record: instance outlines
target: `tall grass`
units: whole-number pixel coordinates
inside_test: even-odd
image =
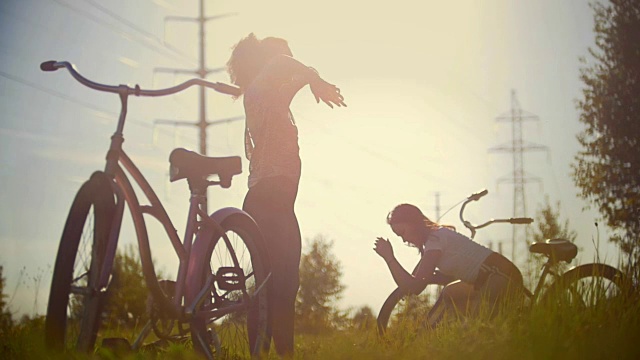
[[[480,318],[446,323],[430,331],[410,323],[404,323],[390,329],[384,339],[377,336],[376,328],[333,330],[317,335],[297,334],[295,359],[526,359],[640,359],[640,302],[635,299],[616,298],[605,304],[586,309],[568,308],[555,304],[540,305],[527,310],[514,311],[490,320]],[[0,358],[5,359],[191,359],[197,358],[188,343],[172,345],[157,352],[148,351],[115,353],[106,349],[99,349],[91,356],[76,354],[52,354],[45,349],[42,339],[42,317],[21,322],[0,337]],[[277,359],[273,351],[267,358]],[[129,336],[128,332],[121,336]]]
[[[390,329],[384,339],[378,338],[374,329],[337,332],[315,337],[299,336],[296,358],[305,359],[537,359],[640,359],[640,304],[636,301],[614,300],[605,306],[591,309],[564,308],[555,304],[535,307],[528,310],[506,314],[490,321],[478,319],[446,323],[433,330],[418,328],[405,322],[400,329]]]

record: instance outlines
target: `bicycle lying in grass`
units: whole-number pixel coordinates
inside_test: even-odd
[[[60,242],[54,269],[46,317],[45,334],[47,346],[59,349],[92,352],[101,332],[102,309],[113,278],[113,266],[125,204],[131,213],[137,238],[144,278],[154,304],[151,319],[132,347],[137,348],[152,329],[161,340],[180,340],[191,337],[195,349],[209,358],[215,356],[248,357],[260,351],[267,340],[267,283],[269,276],[261,233],[251,217],[240,209],[224,208],[207,215],[206,210],[206,188],[214,184],[228,189],[233,176],[241,173],[241,160],[239,156],[219,158],[207,157],[182,149],[174,149],[170,155],[170,181],[187,180],[191,194],[185,233],[181,240],[159,199],[145,178],[122,148],[128,96],[163,96],[176,93],[195,85],[204,86],[226,94],[235,94],[236,88],[225,84],[193,79],[171,88],[150,90],[125,85],[113,86],[96,83],[80,75],[71,63],[49,61],[41,64],[42,71],[54,71],[64,67],[80,83],[95,90],[118,94],[121,101],[121,109],[117,127],[106,155],[106,164],[103,171],[96,171],[82,186],[73,201]],[[152,260],[145,215],[149,215],[161,223],[179,259],[176,281],[158,281]],[[132,185],[130,177],[137,185],[150,205],[143,205]],[[207,180],[217,174],[218,180]]]
[[[617,296],[622,295],[627,289],[628,284],[623,273],[614,267],[601,263],[592,263],[580,265],[563,272],[559,271],[561,262],[569,262],[576,257],[578,249],[576,245],[565,239],[550,239],[543,242],[532,243],[529,248],[530,252],[544,255],[546,258],[536,286],[533,292],[525,288],[524,292],[532,304],[543,302],[556,302],[564,306],[581,307],[593,306]],[[399,302],[408,295],[397,287],[385,301],[379,312],[377,319],[378,334],[384,335],[390,324],[395,321],[402,322],[398,314],[400,306]],[[459,215],[461,221],[471,232],[470,239],[474,238],[477,230],[495,223],[524,224],[532,223],[533,219],[527,218],[492,219],[480,225],[475,225],[464,219],[464,211],[467,204],[478,200],[487,194],[487,189],[467,197],[462,204]],[[552,282],[547,285],[548,274],[553,277]]]

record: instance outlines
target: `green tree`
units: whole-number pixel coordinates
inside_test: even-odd
[[[3,266],[0,265],[0,337],[4,337],[13,325],[12,315],[8,309],[8,305],[5,300],[7,296],[4,289],[5,283],[5,279],[3,275]]]
[[[147,307],[146,307],[148,292],[142,271],[142,266],[134,246],[131,244],[122,250],[118,250],[115,258],[113,271],[114,279],[109,289],[109,293],[105,307],[105,311],[112,326],[115,325],[125,326],[131,328],[144,323],[148,318]]]
[[[371,307],[367,306],[361,306],[355,313],[351,321],[354,328],[362,330],[370,328],[376,324],[376,318]]]
[[[576,156],[572,165],[574,181],[581,190],[581,196],[596,205],[607,224],[616,234],[611,238],[636,264],[640,257],[640,153],[638,149],[640,134],[640,2],[636,0],[611,0],[605,5],[597,2],[590,5],[594,11],[595,29],[595,48],[589,48],[593,60],[590,64],[582,57],[580,78],[584,85],[582,97],[576,101],[580,115],[580,120],[586,127],[577,137],[582,149]]]
[[[546,196],[544,205],[537,211],[535,219],[535,228],[533,234],[533,240],[536,242],[541,242],[550,239],[557,239],[559,238],[575,242],[578,233],[570,228],[568,219],[561,223],[561,206],[559,201],[555,203],[555,208],[551,206],[548,196]]]
[[[335,302],[339,299],[344,287],[341,282],[342,273],[340,264],[330,251],[333,243],[328,241],[323,236],[318,235],[310,243],[307,251],[302,255],[300,267],[300,287],[296,301],[296,328],[302,332],[315,333],[336,327],[345,317],[335,308]]]
[[[561,206],[560,201],[556,202],[555,207],[552,206],[548,196],[545,196],[545,203],[537,210],[535,218],[534,227],[532,236],[534,242],[543,242],[549,239],[564,239],[574,243],[577,237],[577,232],[570,228],[570,224],[567,218],[563,223],[561,220]],[[536,256],[530,257],[523,275],[530,288],[534,285],[539,272],[540,266],[546,258],[540,254],[535,254]],[[560,271],[568,265],[565,263],[560,263],[555,265]]]

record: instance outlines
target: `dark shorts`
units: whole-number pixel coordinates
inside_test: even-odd
[[[522,276],[518,268],[510,261],[499,253],[493,253],[481,264],[478,274],[474,283],[474,287],[477,291],[481,289],[492,276],[499,276],[505,278],[515,286],[521,286],[523,282]]]

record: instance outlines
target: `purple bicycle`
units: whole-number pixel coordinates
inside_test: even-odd
[[[96,342],[105,337],[101,330],[103,305],[113,279],[113,266],[125,205],[129,208],[135,229],[145,281],[153,304],[149,322],[133,345],[137,349],[152,330],[159,339],[178,341],[190,337],[195,349],[206,357],[249,357],[258,353],[267,339],[267,282],[269,278],[269,266],[259,228],[248,214],[238,208],[222,208],[210,214],[206,213],[206,189],[210,186],[230,187],[233,176],[241,173],[241,158],[237,156],[220,158],[206,157],[184,149],[172,150],[169,160],[171,181],[187,180],[191,194],[185,236],[181,239],[155,192],[122,147],[129,95],[158,97],[176,93],[195,85],[206,87],[228,95],[235,95],[238,88],[222,83],[214,83],[199,79],[192,79],[171,88],[150,90],[124,85],[115,86],[96,83],[79,74],[70,62],[47,61],[41,64],[42,71],[53,71],[64,68],[80,83],[95,90],[117,94],[121,102],[120,116],[107,153],[104,170],[97,171],[82,185],[74,199],[62,234],[53,273],[45,327],[45,339],[48,347],[93,353]],[[159,280],[154,269],[146,223],[149,216],[161,223],[179,259],[176,281]],[[138,185],[138,192],[134,190],[131,179]]]

